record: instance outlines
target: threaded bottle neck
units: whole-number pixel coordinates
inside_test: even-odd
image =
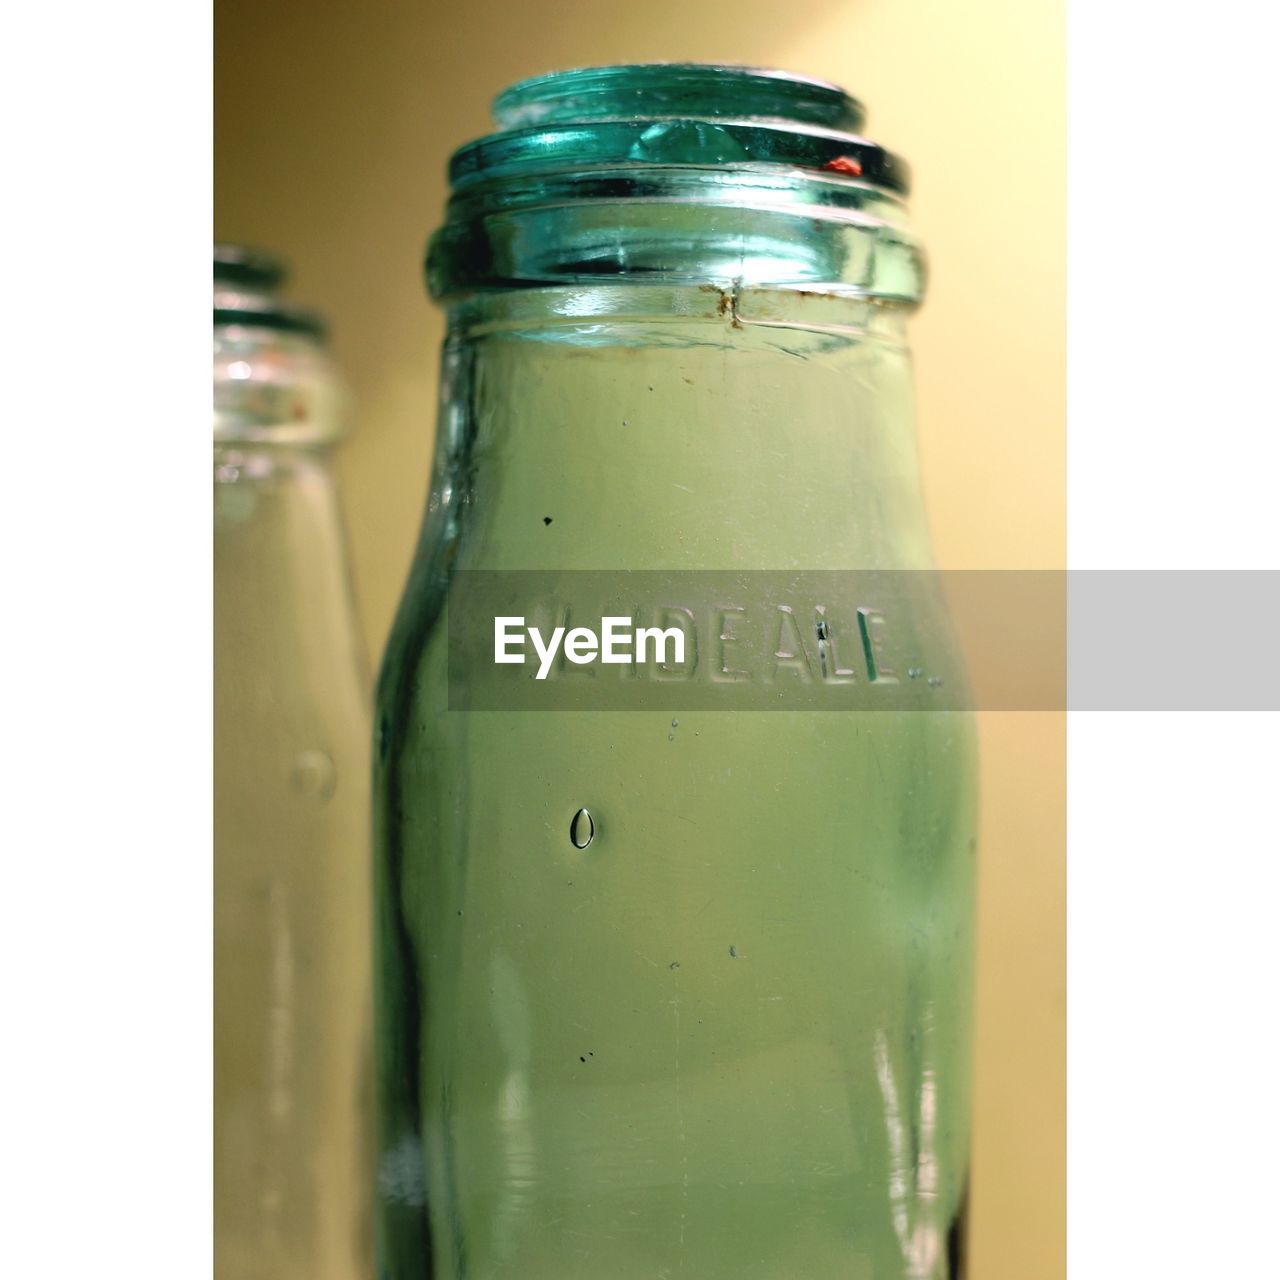
[[[920,248],[908,230],[903,198],[909,184],[905,164],[857,131],[864,119],[861,105],[834,84],[745,67],[659,64],[581,69],[525,81],[499,94],[494,110],[500,131],[459,148],[449,165],[453,191],[444,228],[434,237],[427,262],[432,295],[445,299],[479,289],[504,289],[618,278],[828,287],[912,305],[920,299],[923,271]]]

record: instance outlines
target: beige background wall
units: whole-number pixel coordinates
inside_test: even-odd
[[[1065,557],[1065,48],[1062,0],[573,0],[367,0],[215,0],[216,234],[284,251],[296,268],[292,295],[327,311],[358,408],[357,430],[340,460],[364,622],[371,652],[379,653],[407,566],[424,497],[434,427],[436,351],[443,324],[424,296],[420,264],[425,238],[441,217],[447,152],[488,129],[488,101],[499,88],[525,75],[594,62],[691,59],[772,65],[836,80],[866,103],[870,135],[908,158],[915,173],[913,212],[932,256],[931,291],[914,327],[924,480],[940,559],[949,568],[1062,567]],[[1052,1280],[1064,1274],[1065,954],[1064,905],[1064,719],[1056,714],[1009,713],[982,717],[984,808],[972,1271],[977,1280]]]

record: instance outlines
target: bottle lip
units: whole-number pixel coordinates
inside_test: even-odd
[[[260,291],[274,290],[282,285],[288,276],[288,269],[282,258],[268,251],[251,246],[227,242],[215,242],[213,248],[213,272],[215,284],[244,287]]]
[[[713,117],[723,115],[786,119],[856,133],[862,129],[866,115],[862,104],[835,83],[782,70],[726,63],[652,62],[575,68],[530,77],[505,88],[493,101],[493,115],[502,131],[559,121],[579,121],[604,116],[678,113]]]
[[[216,242],[213,248],[213,323],[215,328],[234,326],[252,327],[305,335],[320,341],[327,339],[328,329],[325,320],[315,311],[280,298],[276,292],[288,278],[288,268],[281,256],[255,247],[227,242]]]
[[[450,159],[449,178],[455,191],[488,181],[519,180],[596,168],[690,165],[725,168],[755,166],[833,174],[905,194],[910,184],[906,162],[860,133],[866,115],[860,103],[837,85],[787,72],[728,64],[648,63],[582,68],[539,76],[515,84],[498,95],[492,107],[499,130],[459,147]]]
[[[786,72],[726,64],[650,63],[584,68],[526,79],[499,94],[493,106],[499,129],[459,148],[450,160],[451,193],[444,226],[433,236],[426,261],[429,291],[439,300],[481,289],[527,288],[576,280],[692,279],[860,288],[887,301],[919,301],[924,262],[902,207],[910,176],[905,162],[861,134],[862,105],[835,84]]]

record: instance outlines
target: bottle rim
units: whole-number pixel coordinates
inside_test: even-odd
[[[729,64],[641,63],[581,68],[533,77],[502,90],[492,104],[498,131],[462,145],[451,157],[448,174],[455,191],[476,183],[595,167],[695,164],[705,166],[777,165],[858,180],[906,195],[910,185],[906,162],[861,134],[866,115],[861,103],[835,84],[789,72]]]
[[[251,246],[227,242],[215,242],[213,249],[213,324],[215,328],[237,326],[300,334],[323,342],[328,336],[328,327],[323,317],[313,310],[281,298],[276,292],[288,278],[288,266],[279,255]]]
[[[429,291],[442,300],[475,291],[629,279],[697,280],[862,289],[865,295],[914,306],[923,291],[923,252],[908,226],[903,201],[910,184],[906,163],[859,132],[865,116],[861,104],[836,84],[787,72],[727,64],[645,63],[582,68],[534,77],[503,90],[493,102],[497,131],[458,147],[450,161],[451,192],[444,225],[432,238],[426,262]]]
[[[619,114],[624,105],[629,112],[660,107],[668,115],[674,108],[696,115],[750,115],[760,118],[785,118],[859,133],[866,115],[862,104],[835,83],[778,69],[726,63],[654,62],[581,67],[530,77],[507,87],[493,101],[493,114],[501,130],[564,119],[579,120]]]
[[[455,300],[468,294],[579,283],[648,282],[766,285],[855,293],[894,305],[915,307],[924,291],[924,253],[908,224],[904,203],[910,172],[899,158],[859,132],[865,115],[860,102],[833,83],[778,70],[713,63],[635,63],[554,72],[514,84],[494,99],[495,131],[458,148],[448,165],[452,188],[443,225],[431,240],[425,265],[429,292],[437,300]]]

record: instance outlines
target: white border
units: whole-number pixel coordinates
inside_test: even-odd
[[[1269,8],[1240,0],[1203,6],[1072,0],[1069,9],[1069,553],[1071,568],[1275,568],[1277,461],[1274,298],[1280,290],[1280,254],[1276,229],[1274,32]],[[1261,1276],[1273,1269],[1278,1128],[1272,1094],[1276,972],[1276,715],[1077,714],[1070,716],[1068,756],[1068,1274],[1085,1279]],[[1186,679],[1212,679],[1212,663],[1231,661],[1230,619],[1201,617],[1192,600],[1172,624],[1202,629],[1206,664]]]
[[[208,510],[198,499],[207,469],[207,314],[210,219],[210,16],[198,7],[135,2],[15,9],[0,50],[0,116],[6,128],[5,491],[0,530],[6,553],[5,702],[8,751],[0,946],[8,1036],[0,1092],[9,1186],[4,1268],[14,1274],[209,1274],[209,877]],[[1280,290],[1275,226],[1273,34],[1266,6],[1232,0],[1209,7],[1072,0],[1070,18],[1070,546],[1072,567],[1274,567],[1277,456],[1272,301]],[[1072,1274],[1084,1278],[1264,1275],[1272,1264],[1277,1122],[1270,1096],[1275,995],[1275,717],[1075,715],[1070,728],[1070,1241]],[[1229,660],[1230,638],[1191,610],[1216,655]]]
[[[208,323],[211,174],[211,17],[202,6],[131,0],[105,5],[18,6],[7,13],[0,53],[0,115],[5,132],[3,349],[6,355],[0,543],[5,553],[4,681],[6,802],[0,817],[0,960],[5,1006],[0,1108],[6,1208],[0,1268],[7,1275],[194,1277],[211,1274],[210,514],[208,507]]]

